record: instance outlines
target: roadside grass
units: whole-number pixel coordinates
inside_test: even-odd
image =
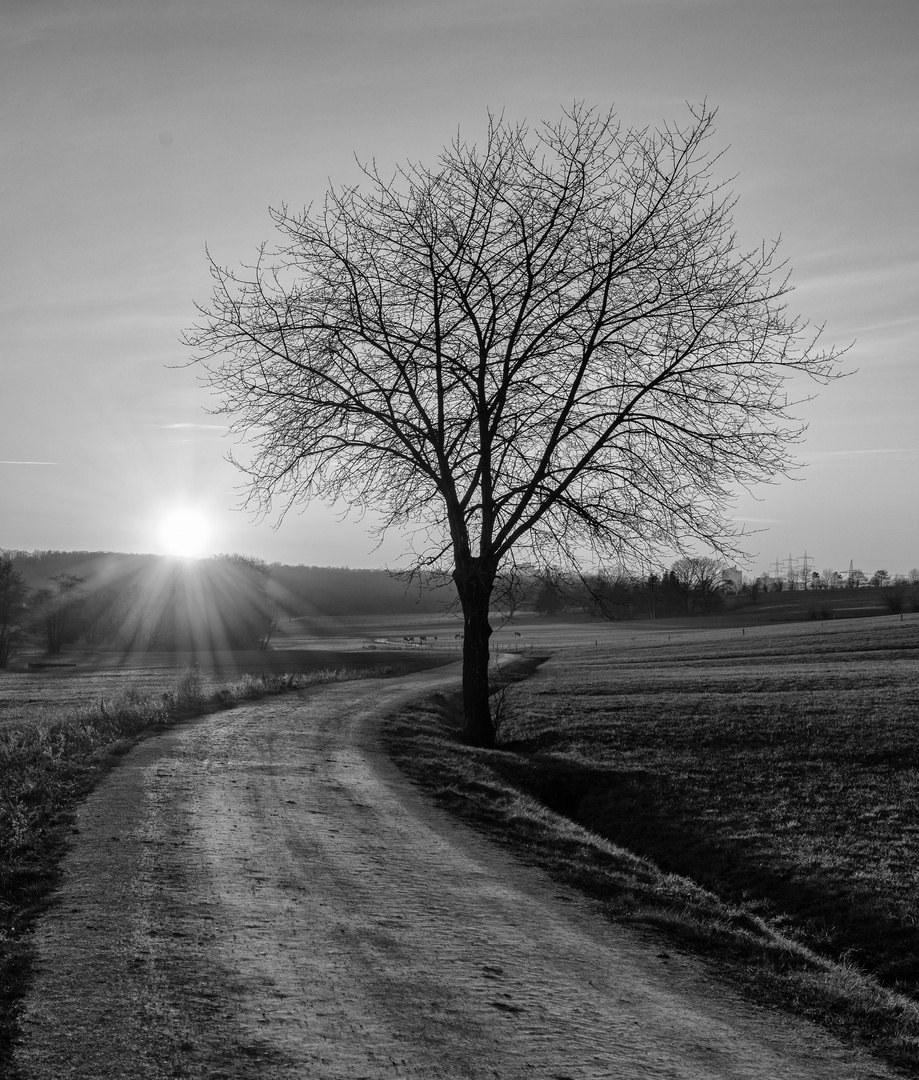
[[[815,634],[813,627],[778,628],[737,639],[737,633],[685,635],[669,644],[659,632],[624,638],[615,649],[561,650],[528,679],[503,688],[498,750],[478,751],[461,743],[457,702],[439,697],[387,721],[386,746],[403,769],[445,805],[525,859],[598,899],[607,916],[664,934],[671,945],[699,953],[755,998],[806,1015],[914,1076],[919,1068],[919,723],[919,620],[836,624],[830,632]]]
[[[220,687],[197,667],[151,677],[140,668],[138,683],[125,676],[103,683],[110,696],[99,695],[95,674],[59,676],[43,683],[44,697],[27,678],[19,683],[28,688],[25,701],[15,698],[15,673],[4,674],[5,701],[0,726],[0,1076],[12,1068],[11,1053],[19,1004],[28,982],[30,956],[28,932],[57,882],[60,860],[66,850],[74,809],[110,767],[144,735],[164,730],[178,721],[277,694],[331,682],[392,675],[394,670],[386,664],[366,664],[343,668],[322,667],[294,674],[269,671],[242,675],[237,681]],[[56,696],[69,702],[65,707],[56,703]]]

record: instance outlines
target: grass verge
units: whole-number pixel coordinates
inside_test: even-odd
[[[442,805],[527,862],[539,866],[557,880],[576,887],[597,900],[606,916],[664,937],[671,946],[701,955],[755,1000],[809,1017],[849,1042],[863,1046],[908,1076],[919,1072],[919,1006],[913,994],[851,960],[851,949],[830,950],[819,933],[811,943],[805,926],[777,904],[736,887],[747,869],[736,846],[720,853],[720,873],[708,873],[704,884],[687,872],[674,872],[663,851],[661,860],[617,841],[576,820],[585,815],[599,826],[648,818],[648,828],[631,832],[638,848],[664,828],[675,851],[692,825],[698,834],[700,808],[696,805],[681,818],[661,781],[661,767],[617,769],[588,760],[588,750],[598,742],[596,731],[573,733],[558,712],[566,694],[585,684],[576,670],[562,688],[541,677],[511,689],[504,704],[504,748],[486,751],[472,748],[462,742],[458,700],[439,695],[388,719],[383,735],[388,751],[399,766]],[[528,708],[539,698],[543,712],[533,720]],[[545,750],[554,739],[564,744],[561,754]],[[699,728],[686,733],[683,743],[701,737]],[[672,682],[673,655],[666,656],[665,667]],[[571,706],[584,718],[583,696]],[[632,786],[623,798],[622,774]],[[624,733],[619,731],[615,742],[621,754]],[[788,755],[800,754],[800,747],[792,743]],[[677,715],[685,701],[671,710]]]
[[[30,960],[28,932],[45,905],[58,879],[60,860],[66,849],[75,808],[113,764],[143,736],[166,729],[176,722],[277,694],[326,683],[390,675],[388,665],[353,668],[326,668],[293,675],[268,672],[243,676],[236,682],[209,692],[197,667],[180,671],[170,689],[154,697],[129,684],[116,695],[67,713],[37,709],[34,719],[0,725],[0,1076],[9,1076],[19,1006],[28,983]]]

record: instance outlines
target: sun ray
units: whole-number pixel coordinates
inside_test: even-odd
[[[175,556],[194,558],[206,554],[211,537],[211,528],[206,515],[199,508],[188,506],[179,506],[168,511],[160,521],[159,530],[159,540],[163,553]]]

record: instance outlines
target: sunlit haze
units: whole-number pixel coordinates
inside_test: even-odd
[[[157,540],[162,553],[172,555],[187,557],[197,557],[208,553],[213,540],[211,527],[204,512],[193,507],[177,507],[167,512],[163,517],[157,533]]]
[[[204,247],[224,266],[253,261],[260,241],[274,241],[268,207],[320,202],[328,186],[358,180],[356,158],[376,162],[384,176],[407,159],[430,163],[459,128],[470,141],[482,136],[490,110],[535,123],[577,100],[616,110],[627,127],[686,120],[686,101],[718,107],[715,142],[726,151],[714,168],[740,198],[734,217],[742,248],[781,236],[794,287],[789,307],[825,329],[826,345],[852,345],[844,364],[853,373],[796,410],[810,425],[798,451],[800,477],[738,495],[734,517],[751,531],[749,572],[806,554],[820,568],[906,571],[919,564],[919,515],[914,494],[919,467],[918,275],[919,5],[915,0],[492,0],[488,4],[422,0],[340,3],[276,0],[37,0],[4,4],[0,20],[0,96],[5,168],[0,223],[3,382],[0,391],[0,548],[171,552],[187,556],[229,550],[277,562],[378,567],[396,562],[403,546],[398,536],[376,548],[365,521],[341,520],[340,508],[311,507],[290,514],[278,529],[241,508],[242,476],[224,459],[233,444],[179,341],[211,292]],[[170,518],[180,508],[204,507],[205,517]],[[790,394],[803,398],[820,388],[793,384]]]

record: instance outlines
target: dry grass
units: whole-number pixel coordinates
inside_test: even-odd
[[[190,666],[178,670],[154,656],[135,656],[110,671],[93,666],[0,673],[0,1076],[12,1067],[10,1049],[15,1033],[17,1007],[27,983],[29,962],[28,931],[54,887],[75,807],[111,765],[141,737],[182,719],[274,694],[334,681],[392,675],[397,670],[381,661],[381,653],[348,654],[352,663],[346,667],[328,666],[337,657],[326,650],[317,658],[298,653],[299,672],[274,671],[278,657],[260,653],[265,668],[257,673],[237,674],[232,682],[220,684],[216,669]],[[410,659],[408,668],[444,661],[443,657]],[[225,662],[219,670],[233,670]]]
[[[440,701],[390,724],[391,748],[400,763],[441,801],[522,855],[599,898],[612,918],[641,924],[716,961],[755,996],[809,1015],[908,1071],[919,1068],[919,936],[915,907],[919,874],[919,620],[910,618],[747,632],[646,633],[624,636],[616,647],[560,651],[530,679],[509,687],[498,751],[477,751],[461,745],[448,702]]]

